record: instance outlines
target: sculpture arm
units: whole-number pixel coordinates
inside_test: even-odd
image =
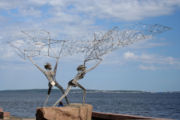
[[[98,60],[100,61],[96,63],[98,64],[96,64],[92,67],[85,71],[86,73],[96,68],[102,61],[103,60],[99,58]]]
[[[28,57],[28,58],[32,63],[34,65],[42,72],[45,73],[45,71],[34,62],[31,57]]]
[[[56,76],[56,73],[59,61],[59,58],[57,58],[56,61],[56,63],[54,67],[54,70],[53,70]]]

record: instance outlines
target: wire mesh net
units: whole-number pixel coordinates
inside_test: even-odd
[[[106,32],[98,32],[94,33],[94,37],[90,40],[58,40],[52,39],[50,33],[46,31],[43,30],[39,31],[22,31],[23,35],[24,33],[24,38],[14,41],[10,42],[10,45],[15,48],[16,53],[22,58],[24,59],[27,57],[46,56],[54,58],[64,57],[70,55],[79,54],[83,54],[84,56],[84,61],[86,61],[95,60],[100,58],[104,55],[122,47],[124,47],[134,43],[138,41],[152,38],[153,35],[159,34],[166,31],[171,29],[169,27],[157,24],[150,25],[144,24],[133,24],[135,25],[130,25],[122,29],[118,28],[120,27],[115,27],[111,29]]]

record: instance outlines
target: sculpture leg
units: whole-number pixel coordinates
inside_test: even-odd
[[[69,92],[72,87],[73,86],[69,86],[68,84],[68,87],[65,92],[60,98],[60,100],[59,98],[53,106],[55,106],[61,101],[62,101],[63,98],[67,96]]]
[[[52,86],[49,82],[49,85],[48,94],[46,100],[44,102],[43,106],[46,106],[47,103],[51,92]]]
[[[62,86],[60,85],[58,85],[60,84],[56,82],[55,86],[59,88],[64,95],[65,92]],[[65,97],[66,103],[69,104],[69,101],[66,95]]]
[[[43,107],[45,107],[48,101],[50,95],[48,94],[45,101],[44,102]]]
[[[83,104],[85,104],[85,102],[86,90],[83,86],[78,83],[77,82],[77,86],[81,88],[83,91]]]

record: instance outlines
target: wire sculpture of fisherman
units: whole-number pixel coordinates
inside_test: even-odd
[[[102,59],[100,58],[96,59],[99,61],[92,67],[88,69],[86,67],[86,63],[87,63],[85,60],[83,65],[79,65],[77,68],[77,72],[78,72],[76,76],[71,80],[68,82],[68,86],[65,92],[56,102],[53,106],[55,106],[60,102],[63,100],[64,97],[65,99],[72,87],[78,87],[82,89],[83,91],[83,105],[85,102],[86,90],[82,85],[77,82],[82,79],[83,79],[86,74],[87,73],[94,69],[101,63]]]
[[[31,62],[45,75],[49,82],[48,86],[49,84],[48,94],[46,100],[44,102],[44,106],[47,104],[49,96],[50,96],[51,90],[53,86],[54,88],[54,86],[60,89],[63,94],[65,93],[63,88],[56,80],[56,76],[57,66],[58,68],[59,57],[56,59],[56,63],[53,70],[52,71],[52,67],[50,63],[46,63],[44,66],[45,70],[40,67],[33,61],[31,57],[28,57]],[[69,104],[68,98],[66,97],[65,97],[67,105],[68,104]]]

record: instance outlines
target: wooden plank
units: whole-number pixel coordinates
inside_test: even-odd
[[[138,116],[133,115],[119,114],[109,113],[97,112],[92,112],[92,120],[169,120],[171,119],[157,118],[148,117]]]

